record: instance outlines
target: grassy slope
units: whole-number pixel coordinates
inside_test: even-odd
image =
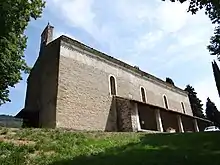
[[[176,134],[161,134],[153,135],[137,133],[77,133],[54,130],[24,129],[23,130],[11,131],[3,129],[0,129],[0,165],[7,165],[26,164],[35,165],[35,164],[46,165],[76,164],[83,165],[120,165],[124,164],[129,165],[143,165],[141,164],[158,165],[164,164],[171,165],[197,165],[195,164],[204,165],[210,164],[215,165],[220,164],[220,147],[219,143],[220,139],[220,133],[198,133]]]

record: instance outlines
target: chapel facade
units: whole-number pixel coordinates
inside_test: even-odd
[[[38,58],[28,78],[25,106],[16,116],[24,119],[24,125],[34,127],[59,128],[64,128],[76,130],[98,131],[147,131],[166,132],[173,129],[177,132],[194,132],[203,131],[210,121],[193,116],[187,92],[135,67],[125,63],[68,37],[63,35],[53,41],[53,33],[54,27],[48,24],[41,35],[41,44]]]

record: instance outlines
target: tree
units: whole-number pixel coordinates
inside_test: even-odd
[[[166,82],[174,86],[175,85],[172,79],[168,77],[166,77]]]
[[[27,26],[31,19],[36,19],[40,17],[45,4],[44,0],[9,0],[5,1],[0,1],[0,26],[1,24],[0,33],[0,105],[6,102],[10,101],[9,96],[9,87],[12,87],[22,79],[21,74],[23,71],[26,73],[30,70],[26,63],[24,59],[24,51],[26,47],[27,40],[27,36],[24,35],[24,32]]]
[[[207,98],[206,107],[206,112],[205,110],[207,118],[215,124],[213,125],[215,125],[219,127],[220,127],[220,113],[217,109],[215,105],[210,99],[211,98]]]
[[[205,14],[208,15],[212,23],[216,25],[215,31],[214,32],[214,36],[211,37],[210,41],[210,45],[208,46],[207,47],[210,52],[211,55],[217,55],[217,56],[220,61],[220,5],[219,0],[188,0],[190,2],[189,5],[188,12],[192,12],[190,13],[195,14],[200,10],[203,9],[205,10]],[[169,1],[174,2],[178,1],[181,3],[183,3],[187,1],[187,0],[171,0]],[[164,1],[166,0],[161,0]]]
[[[216,27],[214,31],[214,36],[211,37],[210,42],[211,44],[207,46],[208,49],[211,55],[217,55],[218,60],[220,61],[220,25]]]
[[[212,63],[213,73],[216,84],[216,86],[218,91],[219,97],[220,95],[220,71],[218,66],[216,62],[214,60]]]
[[[187,85],[185,89],[185,91],[189,92],[188,93],[189,99],[191,106],[192,111],[194,116],[200,117],[201,118],[205,118],[204,114],[203,113],[203,107],[202,109],[203,104],[202,104],[200,99],[197,97],[197,93],[196,93],[194,88],[192,86],[188,85]]]

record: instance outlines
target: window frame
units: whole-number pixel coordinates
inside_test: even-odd
[[[168,102],[168,99],[167,96],[164,93],[162,97],[163,98],[163,104],[164,104],[164,107],[165,109],[169,109],[169,102]],[[164,99],[165,97],[166,99]],[[165,102],[165,100],[167,101]],[[166,103],[167,103],[167,104]],[[167,106],[166,106],[167,105]]]
[[[117,91],[118,93],[117,88],[117,81],[115,76],[111,74],[110,74],[108,78],[109,84],[109,90],[110,96],[117,96]],[[114,79],[115,87],[115,95],[112,94],[112,90],[111,81],[111,77],[115,78]]]
[[[185,105],[183,101],[180,102],[183,113],[186,114],[186,112]]]
[[[147,103],[147,97],[145,88],[142,86],[140,86],[140,91],[141,101],[145,103]],[[143,99],[143,94],[144,94],[145,102]],[[144,93],[143,93],[142,92],[142,88],[143,90]]]

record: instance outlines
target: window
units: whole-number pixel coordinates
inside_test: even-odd
[[[183,102],[181,102],[182,109],[185,114],[186,112],[185,111],[185,107]]]
[[[145,90],[142,86],[141,89],[141,95],[142,101],[146,103],[146,99]]]
[[[170,108],[168,106],[168,101],[166,96],[164,95],[163,94],[164,105],[166,109]]]
[[[110,94],[112,95],[116,95],[116,84],[115,77],[111,76],[110,77]]]

